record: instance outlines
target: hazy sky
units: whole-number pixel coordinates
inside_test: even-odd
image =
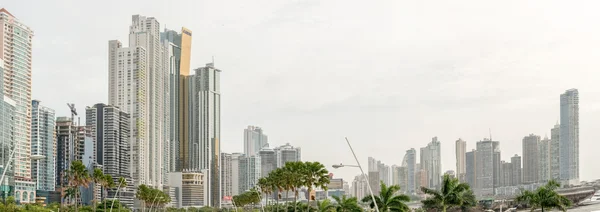
[[[522,138],[531,133],[550,136],[550,130],[559,118],[559,95],[567,89],[578,88],[580,93],[580,171],[582,180],[600,178],[600,171],[596,164],[599,146],[596,132],[600,132],[600,53],[599,2],[507,1],[405,1],[387,0],[377,1],[277,0],[231,1],[49,1],[9,0],[0,4],[35,31],[33,55],[33,97],[57,111],[57,115],[69,115],[67,102],[74,102],[83,115],[85,106],[107,101],[107,73],[108,40],[119,39],[126,45],[132,14],[157,17],[162,27],[179,30],[183,26],[193,30],[192,67],[201,67],[215,56],[215,66],[222,70],[222,144],[224,152],[243,152],[243,129],[248,125],[258,125],[264,129],[272,145],[291,144],[302,147],[303,159],[320,161],[329,167],[335,163],[355,164],[354,160],[344,140],[348,136],[366,170],[367,156],[373,156],[388,164],[401,164],[406,149],[423,147],[436,135],[442,142],[443,171],[455,169],[454,141],[460,137],[467,141],[467,150],[473,149],[477,141],[489,136],[490,127],[493,139],[501,142],[502,157],[505,161],[515,154],[522,155]],[[350,181],[360,170],[347,168],[332,171]]]

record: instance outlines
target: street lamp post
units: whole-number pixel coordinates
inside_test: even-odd
[[[345,165],[341,164],[337,165],[333,165],[332,167],[338,169],[336,168],[347,167],[358,167],[360,170],[364,178],[367,183],[373,203],[375,206],[376,212],[379,212],[379,210],[373,191],[366,174],[365,174],[355,153],[353,150],[353,149],[347,138],[345,138],[350,149],[357,163],[357,165]]]

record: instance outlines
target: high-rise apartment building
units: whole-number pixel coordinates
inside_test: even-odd
[[[277,167],[284,167],[287,162],[291,162],[302,161],[301,158],[301,148],[299,147],[295,147],[289,144],[290,143],[285,143],[287,144],[274,148],[274,149],[277,159]]]
[[[232,191],[232,154],[228,153],[221,153],[221,193],[223,197],[228,196],[228,197],[232,197],[233,196]]]
[[[164,54],[169,51],[160,42],[159,22],[154,18],[137,15],[133,15],[131,24],[129,28],[129,47],[123,47],[119,41],[113,40],[109,41],[109,105],[114,105],[130,115],[131,119],[132,165],[133,169],[131,170],[135,185],[145,184],[153,186],[161,186],[165,176],[163,172],[163,163],[168,160],[163,159],[164,152],[168,152],[170,137],[166,130],[170,123],[168,103],[169,103],[168,82],[169,65],[164,64]]]
[[[4,64],[2,57],[0,57],[0,128],[0,162],[3,164],[8,164],[14,157],[10,157],[14,151],[15,146],[13,134],[15,126],[14,115],[15,117],[16,102],[4,94],[4,82],[3,78]],[[5,171],[5,167],[0,167],[0,172],[5,173],[5,179],[0,184],[0,194],[3,199],[10,195],[14,195],[13,191],[15,187],[14,167],[9,165]]]
[[[538,154],[539,158],[538,162],[539,166],[538,171],[539,175],[538,180],[540,182],[546,182],[552,179],[551,176],[551,141],[547,136],[539,142],[538,149]]]
[[[256,155],[254,156],[244,156],[239,157],[239,186],[238,190],[240,194],[251,189],[255,187],[260,177],[261,172],[261,168],[260,157]]]
[[[513,170],[513,174],[512,183],[514,185],[520,185],[522,182],[523,177],[522,172],[522,168],[521,164],[522,164],[521,160],[521,156],[519,156],[516,154],[512,157],[511,158],[511,162]]]
[[[489,196],[494,194],[495,176],[500,176],[500,173],[495,172],[497,157],[495,157],[495,153],[499,151],[499,142],[488,139],[483,139],[485,140],[477,142],[476,147],[476,164],[477,186],[475,192],[477,194],[480,196]],[[499,160],[497,163],[501,163]]]
[[[436,188],[440,185],[441,177],[441,145],[437,138],[438,137],[433,137],[431,142],[425,147],[421,148],[421,162],[420,160],[421,167],[427,171],[427,175],[428,183],[426,187],[432,188]]]
[[[466,163],[465,159],[466,155],[466,142],[459,138],[455,143],[455,147],[456,165],[456,174],[458,178],[461,182],[465,182],[466,167]]]
[[[192,76],[190,67],[191,49],[192,33],[190,29],[182,28],[180,33],[172,30],[166,30],[160,35],[162,43],[164,47],[163,60],[163,67],[166,68],[167,80],[165,80],[168,93],[165,97],[165,106],[168,106],[168,111],[167,122],[169,123],[168,134],[168,144],[164,149],[165,153],[165,170],[172,171],[179,171],[190,168],[189,164],[190,156],[194,142],[192,139],[195,131],[191,124],[198,118],[192,113],[197,110],[190,101],[198,94],[189,88]]]
[[[32,100],[32,109],[31,144],[32,150],[31,155],[39,159],[32,162],[32,177],[36,185],[36,190],[51,191],[55,191],[56,151],[55,118],[55,111],[40,104],[39,100]]]
[[[232,188],[232,195],[238,195],[243,192],[239,192],[240,174],[240,161],[243,157],[243,153],[232,153],[231,156],[231,168],[232,172],[231,176]]]
[[[66,176],[66,172],[69,168],[72,162],[78,160],[83,160],[85,147],[85,137],[89,137],[90,133],[90,129],[84,126],[80,126],[69,117],[57,117],[55,126],[56,130],[56,146],[57,150],[56,163],[56,189],[66,187],[68,182]]]
[[[381,182],[380,177],[380,172],[378,171],[369,171],[368,174],[368,182],[371,186],[372,191],[376,194],[380,192],[380,186]]]
[[[416,152],[414,148],[410,148],[412,149],[407,150],[403,159],[402,165],[407,168],[406,169],[406,191],[409,193],[414,193],[419,189],[416,185],[416,181],[415,176],[417,171],[416,162]]]
[[[470,185],[470,186],[474,191],[477,187],[477,168],[476,151],[474,148],[473,150],[465,153],[465,168],[466,172],[465,177],[465,182]]]
[[[267,147],[268,147],[268,136],[264,134],[262,129],[260,127],[254,126],[248,126],[248,128],[244,130],[244,154],[247,155],[252,156],[258,154],[258,153],[262,148]]]
[[[260,157],[261,163],[261,176],[266,177],[269,173],[277,168],[277,156],[275,151],[269,148],[264,148],[259,151],[258,156]]]
[[[579,184],[579,97],[577,89],[568,89],[565,93],[560,95],[560,132],[559,149],[560,161],[559,159],[560,167],[560,180],[565,182],[565,184]]]
[[[511,163],[508,163],[504,161],[502,161],[502,182],[502,186],[514,186],[513,181],[512,183],[513,177],[513,168]]]
[[[15,191],[16,200],[22,203],[30,203],[35,201],[30,197],[35,197],[36,187],[31,176],[31,105],[32,101],[31,94],[32,52],[32,43],[33,31],[27,26],[6,10],[3,7],[0,11],[0,58],[4,59],[3,78],[4,95],[15,102],[14,113],[14,129],[13,134],[15,151],[13,165],[14,169]]]
[[[501,160],[502,162],[501,157],[500,144],[497,140],[492,142],[493,150],[493,169],[494,173],[493,178],[494,184],[494,188],[499,187],[501,186],[502,176],[502,172],[501,167],[502,169]]]
[[[351,192],[351,196],[358,198],[356,199],[361,199],[369,195],[370,195],[367,183],[367,181],[363,175],[356,175],[352,183]]]
[[[130,115],[121,110],[115,106],[99,103],[90,107],[86,107],[86,126],[90,129],[91,138],[95,146],[95,153],[93,157],[97,166],[102,168],[104,174],[111,175],[116,185],[118,182],[119,178],[123,177],[126,181],[128,186],[119,190],[119,198],[122,203],[130,207],[133,206],[134,194],[134,189],[133,180],[131,176],[131,151]],[[102,192],[102,199],[114,197],[118,189],[109,189],[107,193]]]
[[[556,180],[560,179],[560,152],[559,148],[560,144],[560,125],[557,123],[551,130],[550,159],[551,179],[555,179]]]
[[[198,147],[193,147],[198,150],[197,152],[200,163],[199,168],[204,169],[208,169],[209,173],[208,177],[209,205],[215,207],[220,207],[220,201],[222,197],[220,193],[220,180],[219,157],[221,152],[220,147],[220,107],[221,100],[220,97],[220,74],[221,70],[215,68],[212,62],[203,67],[196,69],[196,76],[200,79],[198,93],[199,115],[200,119],[198,122],[199,128]]]
[[[523,183],[528,184],[534,183],[538,182],[539,172],[538,170],[539,166],[539,155],[538,153],[540,140],[540,136],[531,134],[523,138],[523,143],[522,147],[523,155]]]

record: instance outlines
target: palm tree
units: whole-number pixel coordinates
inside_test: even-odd
[[[272,187],[270,184],[271,183],[267,178],[263,177],[264,178],[260,178],[257,183],[257,187],[258,187],[261,193],[265,195],[265,200],[267,207],[268,205],[268,196]]]
[[[337,196],[332,196],[336,201],[337,202],[336,209],[337,212],[358,212],[362,211],[361,207],[358,205],[357,198],[355,197],[347,198],[347,196],[345,195],[341,198]]]
[[[114,186],[114,181],[111,175],[105,174],[104,177],[101,182],[103,188],[103,192],[105,192],[105,196],[108,196],[108,190],[109,188],[113,188],[115,185]],[[106,201],[103,201],[104,205],[104,210],[108,209],[107,208]],[[106,200],[107,198],[105,197],[102,199]]]
[[[277,190],[276,201],[276,211],[280,210],[279,209],[279,201],[281,198],[281,191],[282,193],[284,187],[283,184],[283,170],[281,169],[276,169],[269,173],[268,177],[269,181],[273,184],[274,190]]]
[[[102,169],[98,168],[95,168],[93,172],[92,179],[93,183],[94,181],[94,186],[101,184],[104,179],[104,175]],[[95,190],[93,193],[94,195],[94,199],[93,203],[94,211],[96,211],[96,204],[98,197],[95,196],[96,194]]]
[[[111,208],[110,210],[111,212],[114,204],[114,200],[118,199],[118,196],[120,189],[125,187],[126,185],[127,187],[127,183],[125,179],[126,178],[120,177],[118,181],[118,187],[116,191],[115,197],[113,198],[113,202],[111,204]],[[119,209],[120,211],[120,208]]]
[[[517,196],[516,200],[520,202],[526,202],[532,209],[532,211],[539,208],[543,212],[548,209],[556,208],[565,212],[567,207],[571,206],[571,201],[565,197],[557,193],[556,189],[560,187],[560,183],[554,180],[550,180],[546,185],[541,187],[534,191],[522,191],[521,195]]]
[[[311,206],[309,201],[313,198],[310,195],[314,185],[315,188],[322,188],[326,190],[327,186],[330,182],[329,174],[327,170],[324,165],[318,162],[305,162],[304,170],[303,168],[302,173],[302,178],[303,177],[302,181],[307,188],[308,193],[310,198],[309,198],[307,203],[309,209]]]
[[[90,176],[87,169],[83,164],[82,161],[76,160],[78,161],[73,161],[69,170],[69,183],[73,188],[77,190],[82,186],[87,188],[89,184],[90,180]],[[79,192],[75,191],[75,212],[78,212],[77,195]]]
[[[303,174],[305,171],[305,163],[301,162],[302,161],[298,161],[296,162],[287,162],[283,168],[288,174],[285,176],[288,178],[287,183],[287,187],[291,189],[294,193],[294,203],[298,202],[297,201],[298,196],[299,192],[298,193],[299,188],[303,186],[304,185],[302,172]],[[298,205],[294,204],[294,208]]]
[[[332,202],[328,199],[326,199],[322,201],[317,201],[317,206],[318,212],[331,212],[335,211],[335,206],[330,203]]]
[[[421,202],[425,208],[442,210],[444,212],[449,208],[454,206],[466,208],[474,206],[476,202],[468,184],[464,183],[460,183],[457,178],[452,177],[448,175],[444,175],[443,180],[441,186],[441,190],[436,190],[423,187],[420,189],[426,194],[430,196],[426,199]]]
[[[409,211],[410,209],[404,202],[410,202],[410,197],[404,194],[396,195],[396,193],[400,190],[400,186],[394,185],[388,187],[385,183],[381,182],[380,185],[380,192],[378,196],[374,196],[378,209],[383,212],[394,211]],[[362,202],[369,204],[371,208],[375,207],[371,196],[367,196],[362,199]]]
[[[143,184],[139,186],[136,192],[136,198],[140,200],[144,203],[143,206],[142,211],[144,211],[146,205],[150,200],[150,192],[151,192],[149,187]]]

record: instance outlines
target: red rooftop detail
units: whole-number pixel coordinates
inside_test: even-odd
[[[0,8],[0,13],[3,12],[4,12],[11,16],[12,17],[14,17],[14,15],[13,15],[4,8],[2,8],[1,10]]]

